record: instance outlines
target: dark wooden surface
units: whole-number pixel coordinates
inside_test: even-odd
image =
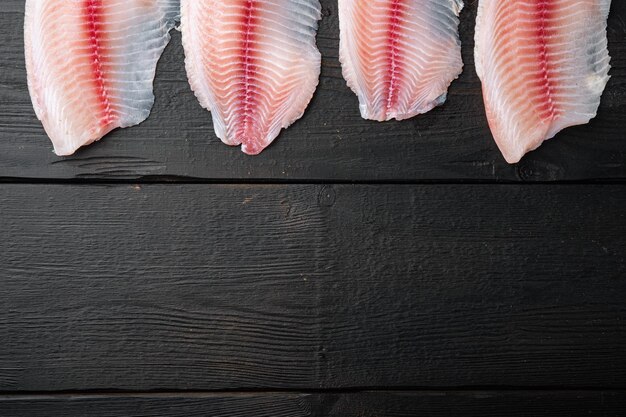
[[[0,408],[8,415],[16,417],[150,417],[205,417],[378,417],[382,416],[405,417],[547,417],[621,417],[626,415],[626,406],[623,400],[626,391],[558,391],[548,392],[520,391],[498,392],[487,391],[449,392],[445,391],[395,392],[364,391],[360,393],[326,394],[294,393],[247,393],[189,394],[89,395],[85,396],[63,395],[0,397]]]
[[[626,387],[626,303],[626,246],[625,195],[623,185],[516,186],[512,185],[256,185],[116,185],[86,186],[17,184],[0,186],[4,238],[0,245],[4,267],[0,275],[6,297],[0,309],[5,324],[1,329],[0,367],[4,391],[98,390],[196,390],[277,388],[286,389],[429,386],[493,386]]]
[[[308,113],[261,156],[250,158],[214,138],[209,114],[200,108],[187,85],[178,33],[160,63],[153,116],[141,126],[119,131],[70,158],[57,158],[33,112],[26,88],[22,48],[23,0],[4,0],[0,12],[0,31],[4,35],[0,63],[0,381],[0,417],[177,416],[368,417],[625,416],[626,401],[626,2],[614,0],[608,26],[613,74],[597,117],[590,125],[568,129],[517,165],[506,165],[489,136],[472,59],[475,1],[468,1],[461,20],[465,72],[453,85],[446,105],[411,121],[379,124],[360,120],[356,99],[343,82],[337,58],[338,27],[336,2],[322,0],[324,11],[318,42],[324,56],[322,82]]]

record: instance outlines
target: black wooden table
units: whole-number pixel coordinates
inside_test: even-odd
[[[338,64],[338,26],[336,1],[325,0],[318,44],[324,56],[320,87],[306,115],[259,157],[249,157],[215,139],[209,114],[200,108],[187,84],[178,32],[160,63],[154,113],[142,126],[118,131],[69,158],[57,158],[32,110],[25,80],[22,38],[24,0],[2,0],[0,20],[3,41],[0,72],[0,416],[286,416],[380,417],[385,416],[626,416],[626,1],[614,0],[608,30],[614,69],[597,118],[587,125],[566,130],[516,165],[507,165],[498,152],[487,127],[472,55],[476,1],[468,1],[461,23],[465,72],[452,86],[445,106],[409,121],[380,124],[360,119],[356,97],[347,89]]]

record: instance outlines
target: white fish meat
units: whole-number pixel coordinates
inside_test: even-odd
[[[58,155],[71,155],[80,147],[98,140],[115,128],[139,124],[148,117],[154,101],[152,86],[157,63],[170,38],[169,32],[174,26],[179,14],[179,0],[26,0],[25,15],[25,52],[29,88],[35,111],[51,140]]]
[[[302,116],[318,85],[321,66],[321,56],[316,46],[315,38],[321,13],[321,7],[318,0],[181,0],[181,27],[186,58],[186,66],[190,84],[202,106],[211,112],[216,135],[225,143],[234,146],[240,145],[243,152],[252,155],[260,153],[279,135],[281,129],[286,128]]]
[[[402,120],[424,113],[445,102],[448,88],[462,71],[461,45],[458,34],[459,14],[463,6],[462,0],[339,0],[340,40],[340,57],[344,76],[349,86],[358,96],[362,118],[380,121],[393,119]]]
[[[504,157],[510,163],[516,163],[528,152],[535,149],[566,127],[588,123],[596,115],[602,94],[609,78],[610,60],[607,48],[606,26],[611,0],[480,0],[478,11],[475,41],[475,58],[477,71],[482,83],[487,116],[494,138]]]

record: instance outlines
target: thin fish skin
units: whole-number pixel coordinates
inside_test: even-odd
[[[602,94],[609,79],[610,59],[608,52],[606,29],[611,0],[479,0],[475,40],[475,58],[477,72],[482,84],[486,111],[492,134],[507,163],[517,163],[528,152],[533,150],[565,128],[587,123],[596,116]]]
[[[448,88],[452,82],[461,74],[463,67],[458,29],[460,12],[464,6],[462,0],[339,0],[340,42],[340,59],[345,80],[358,97],[361,115],[365,119],[380,121],[407,119],[429,111],[445,102]]]
[[[243,152],[250,155],[259,154],[286,128],[302,117],[318,85],[321,68],[321,55],[317,48],[315,39],[321,14],[321,6],[318,0],[181,0],[181,27],[187,73],[191,87],[202,106],[211,112],[216,135],[227,145],[240,146]]]
[[[79,148],[98,140],[116,128],[133,126],[147,119],[154,102],[152,87],[158,61],[170,38],[169,32],[179,17],[179,0],[26,0],[24,33],[26,63],[29,90],[36,114],[41,121],[59,156],[71,155]]]

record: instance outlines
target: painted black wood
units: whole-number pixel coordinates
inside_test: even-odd
[[[441,185],[403,186],[337,185],[181,185],[91,186],[7,184],[0,186],[0,266],[0,390],[7,392],[63,390],[204,390],[253,388],[320,389],[350,387],[413,387],[496,386],[626,388],[626,245],[625,190],[623,185]]]
[[[220,143],[213,133],[209,114],[201,109],[187,85],[180,36],[176,34],[159,67],[156,89],[157,100],[152,116],[142,126],[115,132],[102,141],[69,158],[59,158],[52,155],[51,146],[32,110],[26,86],[22,44],[23,0],[3,0],[0,12],[0,32],[3,42],[0,58],[0,178],[111,179],[123,178],[232,180],[265,179],[286,181],[311,180],[361,181],[378,180],[412,181],[431,180],[536,181],[610,179],[626,179],[626,16],[626,2],[614,0],[609,21],[609,36],[613,67],[611,80],[604,96],[598,117],[588,125],[569,129],[515,166],[507,165],[497,150],[488,130],[472,56],[474,23],[477,1],[467,1],[462,17],[461,31],[465,69],[463,75],[451,87],[448,101],[443,107],[409,121],[380,124],[363,120],[359,117],[356,98],[344,84],[338,60],[338,28],[336,0],[322,0],[324,15],[317,42],[323,54],[323,72],[318,92],[304,118],[283,134],[275,144],[258,157],[249,157]]]
[[[328,417],[498,417],[581,417],[585,416],[620,417],[626,414],[626,391],[549,391],[545,392],[517,391],[496,392],[486,391],[453,392],[439,391],[415,392],[384,392],[377,391],[342,394],[235,393],[211,394],[147,394],[27,396],[0,397],[0,407],[3,417],[146,417],[186,417],[201,416],[224,417]]]
[[[391,393],[383,392],[364,392],[353,395],[341,395],[330,401],[326,400],[329,404],[319,416],[340,417],[344,416],[357,417],[365,416],[370,417],[386,416],[401,417],[431,416],[436,417],[553,417],[572,417],[595,416],[619,417],[626,414],[626,391],[572,391],[568,392],[550,391],[541,392],[533,391],[515,391],[497,392],[489,391],[443,392],[433,391],[420,393],[410,392]]]
[[[344,85],[337,57],[338,29],[336,0],[322,0],[324,15],[317,41],[324,56],[320,87],[306,115],[262,155],[252,158],[222,144],[213,136],[209,114],[200,108],[186,82],[180,36],[177,32],[159,67],[154,113],[142,126],[117,132],[70,158],[56,158],[32,110],[26,87],[22,44],[23,0],[4,0],[0,12],[3,43],[0,59],[0,181],[38,179],[41,185],[0,184],[0,394],[0,417],[11,416],[349,416],[626,416],[626,213],[626,191],[623,185],[145,185],[141,182],[190,180],[294,182],[457,181],[517,182],[605,180],[621,182],[626,178],[626,2],[614,1],[609,22],[612,75],[597,119],[588,125],[569,129],[515,166],[505,164],[489,136],[473,64],[473,27],[477,1],[467,2],[461,25],[465,71],[452,87],[447,105],[411,121],[381,124],[360,120],[355,96]],[[134,179],[138,185],[44,185],[56,179],[105,180]],[[410,391],[358,391],[373,388],[427,388]],[[131,394],[114,390],[181,392]],[[201,392],[196,390],[251,390],[260,392]]]
[[[0,397],[0,415],[6,417],[197,417],[313,417],[311,406],[314,400],[313,396],[304,394],[179,394],[152,395],[126,395],[50,396]]]

